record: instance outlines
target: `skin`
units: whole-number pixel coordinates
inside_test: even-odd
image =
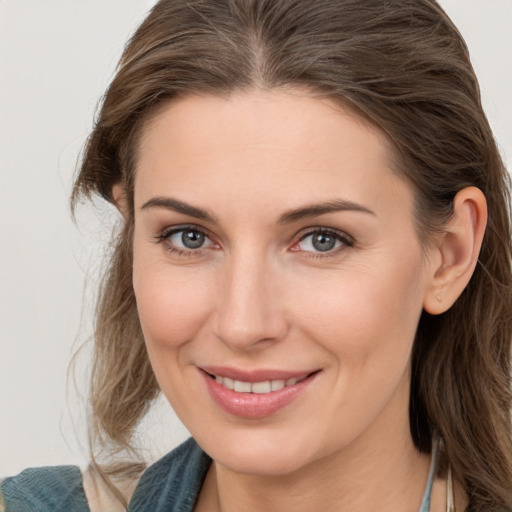
[[[135,212],[133,284],[149,357],[162,391],[200,446],[214,459],[195,510],[260,510],[413,511],[419,508],[431,459],[414,448],[409,430],[408,410],[411,350],[420,314],[424,308],[435,313],[447,309],[469,280],[478,253],[481,197],[475,192],[461,198],[454,221],[467,236],[445,237],[426,251],[418,239],[413,212],[413,190],[392,171],[392,153],[385,137],[375,128],[333,102],[313,98],[303,91],[255,91],[235,93],[228,97],[189,96],[166,106],[144,126],[137,160],[134,199]],[[210,397],[200,367],[217,364],[241,369],[320,370],[298,399],[276,413],[261,419],[240,418],[223,410]],[[279,222],[286,212],[336,200],[349,201],[352,208]],[[157,198],[172,198],[208,212],[212,218],[204,219],[149,202]],[[309,235],[319,228],[334,230],[337,242],[333,250],[318,252]],[[183,247],[180,233],[168,233],[182,227],[197,229],[206,234],[204,245],[196,250]],[[443,510],[444,483],[435,481],[432,511]]]

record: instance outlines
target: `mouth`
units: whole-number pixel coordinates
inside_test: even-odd
[[[245,372],[224,368],[203,368],[200,371],[206,384],[210,396],[215,404],[220,407],[223,411],[235,416],[248,419],[259,419],[268,417],[273,415],[290,405],[303,395],[322,370],[306,372],[267,371]]]
[[[209,377],[213,379],[219,384],[228,389],[240,393],[268,394],[275,391],[279,391],[286,387],[291,387],[313,375],[317,371],[298,377],[293,377],[286,379],[281,379],[265,380],[258,382],[252,382],[233,379],[228,377],[212,374],[206,372]]]

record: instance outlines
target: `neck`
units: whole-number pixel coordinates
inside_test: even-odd
[[[216,502],[219,512],[242,510],[273,512],[285,510],[300,512],[319,510],[360,512],[377,509],[382,512],[411,512],[419,509],[430,465],[430,456],[418,452],[412,443],[407,424],[402,432],[396,430],[389,436],[364,435],[343,449],[286,475],[247,475],[234,472],[214,462],[203,487],[204,498],[209,504],[209,511]]]

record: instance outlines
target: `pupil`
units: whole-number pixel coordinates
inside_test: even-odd
[[[333,236],[326,234],[319,233],[314,236],[312,241],[313,245],[317,250],[322,252],[330,250],[334,248],[336,240]]]
[[[199,248],[203,245],[205,236],[203,234],[196,231],[184,231],[182,235],[182,241],[184,246],[190,249],[194,249]]]

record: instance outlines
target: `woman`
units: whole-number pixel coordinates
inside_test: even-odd
[[[381,511],[512,510],[510,413],[511,267],[509,183],[480,102],[478,87],[462,38],[440,7],[432,0],[206,1],[160,0],[128,44],[86,148],[72,201],[97,193],[120,209],[124,221],[99,300],[91,394],[93,449],[127,450],[136,425],[161,390],[194,437],[138,476],[139,465],[111,469],[94,462],[85,480],[75,468],[30,470],[3,483],[5,510],[76,510],[101,509],[103,484],[131,510],[286,510]]]

